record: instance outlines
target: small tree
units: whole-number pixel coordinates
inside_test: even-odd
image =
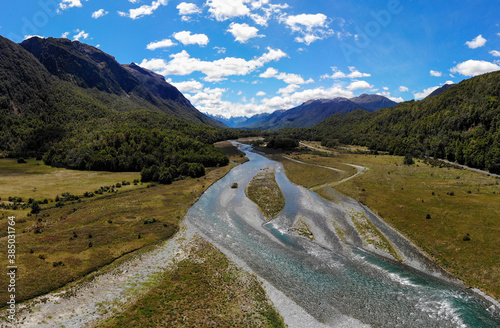
[[[411,165],[415,164],[415,163],[411,154],[409,153],[407,153],[404,158],[403,164],[406,165]]]
[[[41,210],[41,208],[38,202],[36,201],[34,201],[31,206],[31,214],[38,214]]]

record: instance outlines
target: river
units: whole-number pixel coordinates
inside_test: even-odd
[[[192,226],[229,256],[255,273],[281,296],[286,298],[303,312],[306,319],[290,318],[290,312],[282,314],[290,327],[439,327],[500,327],[500,314],[498,308],[453,279],[429,260],[405,238],[356,201],[339,195],[335,203],[327,202],[309,190],[292,184],[287,178],[281,165],[251,151],[251,147],[239,144],[240,149],[246,153],[250,161],[237,167],[207,190],[187,214],[186,223]],[[285,209],[274,220],[267,222],[255,204],[246,197],[244,190],[249,181],[263,168],[273,169],[276,173],[276,179],[286,199]],[[398,262],[389,254],[363,242],[363,238],[353,224],[350,213],[358,213],[372,222],[386,237],[403,260]],[[300,236],[291,229],[298,219],[305,220],[314,236],[314,240]],[[236,182],[240,188],[234,189],[230,186]]]

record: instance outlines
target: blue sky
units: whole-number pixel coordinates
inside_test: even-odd
[[[45,37],[64,37],[93,45],[112,55],[121,63],[135,63],[161,74],[186,95],[201,112],[230,116],[240,116],[291,108],[311,99],[358,96],[363,93],[378,93],[397,101],[420,99],[445,83],[457,83],[472,76],[500,69],[500,2],[496,0],[457,0],[453,1],[405,0],[310,1],[300,0],[108,0],[24,0],[5,3],[0,6],[0,34],[16,42],[34,35]]]

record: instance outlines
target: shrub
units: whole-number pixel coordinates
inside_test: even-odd
[[[41,208],[38,202],[36,201],[34,201],[31,206],[31,214],[36,214],[40,213],[41,209]]]
[[[156,222],[156,219],[154,218],[147,218],[144,220],[144,224],[151,224]]]
[[[404,158],[403,163],[405,165],[411,165],[415,164],[415,163],[411,154],[409,153],[407,153]]]
[[[27,163],[25,159],[21,157],[17,159],[17,163],[22,164]]]
[[[431,215],[430,214],[426,214],[426,219],[429,219],[427,220],[431,219]]]

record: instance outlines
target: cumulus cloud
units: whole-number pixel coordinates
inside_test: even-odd
[[[81,0],[62,0],[60,4],[59,3],[59,7],[58,11],[65,10],[74,7],[82,7],[82,5]],[[85,1],[89,1],[87,0],[82,0]]]
[[[467,41],[465,44],[471,49],[475,49],[481,47],[483,47],[487,41],[486,39],[481,36],[483,35],[479,35],[471,41]]]
[[[495,57],[500,57],[500,51],[494,50],[490,51],[489,53]]]
[[[218,21],[224,21],[231,18],[236,17],[245,16],[250,14],[250,9],[244,4],[250,2],[249,0],[207,0],[206,4],[209,6],[209,11],[214,18]]]
[[[184,93],[184,92],[191,93],[195,93],[200,92],[203,88],[204,85],[201,82],[193,80],[186,81],[180,82],[173,82],[170,78],[166,81],[168,82],[174,86],[180,91]]]
[[[437,86],[433,87],[425,89],[421,92],[414,92],[414,95],[415,99],[421,99],[426,97],[436,90],[440,88],[440,86]]]
[[[63,34],[62,32],[61,38],[68,38],[68,37],[70,33],[71,32],[64,32]]]
[[[179,15],[182,15],[181,19],[184,21],[189,21],[191,18],[190,14],[191,15],[198,14],[202,12],[202,11],[196,4],[192,3],[181,2],[176,8],[179,10]]]
[[[298,89],[300,88],[300,86],[295,84],[291,84],[284,88],[280,88],[277,93],[279,94],[286,95],[290,94],[294,92]]]
[[[334,73],[331,75],[326,74],[322,76],[320,77],[324,79],[326,78],[333,79],[354,78],[370,77],[372,75],[368,73],[362,73],[358,71],[355,67],[351,66],[349,66],[350,73],[348,74],[344,73],[341,71],[336,67],[332,67],[332,69]]]
[[[491,72],[500,70],[500,66],[496,64],[490,62],[479,60],[468,60],[468,61],[460,63],[451,69],[450,70],[451,73],[458,73],[465,76],[475,76]]]
[[[399,89],[400,92],[408,92],[409,90],[409,88],[405,86],[400,86]]]
[[[310,45],[312,42],[323,39],[334,34],[333,30],[329,29],[328,22],[328,17],[321,13],[316,14],[309,14],[291,15],[280,18],[282,22],[289,28],[293,31],[302,35],[295,38],[295,42],[303,43]]]
[[[246,43],[249,39],[257,37],[263,37],[263,35],[259,35],[258,33],[258,29],[249,25],[245,23],[241,24],[232,22],[234,23],[231,23],[227,31],[229,32],[235,37],[235,41],[237,41],[241,43]]]
[[[153,51],[159,48],[164,48],[171,47],[177,45],[171,40],[169,39],[165,39],[163,40],[149,43],[146,48]]]
[[[278,49],[267,48],[268,52],[264,54],[260,57],[248,60],[242,58],[228,57],[214,61],[204,61],[197,58],[192,58],[186,50],[179,53],[170,55],[171,60],[167,62],[162,59],[143,60],[140,66],[157,72],[163,75],[188,75],[194,72],[199,71],[206,75],[205,81],[211,82],[222,81],[228,76],[245,76],[269,62],[278,60],[286,56],[286,53]]]
[[[354,91],[352,90],[365,89],[372,89],[374,86],[365,81],[354,81],[346,88],[349,90]]]
[[[436,77],[440,77],[442,76],[442,72],[431,70],[430,71],[430,75]]]
[[[108,14],[110,12],[103,10],[105,9],[100,9],[100,10],[93,12],[91,17],[95,19],[97,19],[104,16]]]
[[[288,84],[293,84],[298,85],[311,83],[315,82],[311,79],[310,79],[306,81],[299,75],[295,74],[283,73],[279,73],[277,69],[272,68],[268,68],[265,72],[259,75],[260,77],[265,78],[275,78],[283,81]]]
[[[174,33],[173,37],[180,42],[185,45],[197,44],[201,46],[205,46],[208,44],[209,40],[208,36],[204,34],[193,34],[192,35],[190,31],[183,31],[175,33]]]
[[[257,96],[261,97],[266,95],[266,92],[262,91],[260,91],[256,93],[256,97]]]
[[[77,34],[73,36],[73,40],[79,41],[81,38],[86,39],[89,37],[89,33],[86,33],[83,29],[82,31],[78,30],[76,30]]]
[[[142,17],[145,16],[153,14],[161,5],[165,6],[168,4],[168,0],[156,0],[158,1],[153,1],[151,5],[144,5],[138,8],[132,9],[130,9],[128,13],[122,12],[120,11],[118,12],[120,16],[129,17],[134,20]]]
[[[34,37],[44,39],[46,38],[44,36],[36,35],[25,35],[23,40],[27,40]]]
[[[381,95],[395,102],[399,103],[404,101],[405,100],[401,97],[392,97],[390,93],[385,91],[384,92],[378,93],[376,94]]]

